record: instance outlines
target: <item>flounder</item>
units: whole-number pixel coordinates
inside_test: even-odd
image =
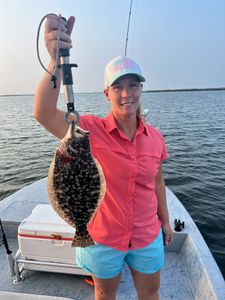
[[[50,201],[54,209],[60,217],[64,219],[69,225],[76,228],[75,235],[72,242],[72,247],[84,247],[95,244],[87,230],[87,225],[94,214],[104,196],[106,187],[104,175],[101,167],[98,161],[90,153],[89,132],[82,129],[72,122],[66,136],[61,140],[57,149],[53,160],[50,166],[48,176],[48,193]]]

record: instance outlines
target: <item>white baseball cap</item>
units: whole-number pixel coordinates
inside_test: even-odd
[[[112,85],[116,80],[125,75],[136,75],[140,81],[140,82],[144,82],[146,80],[145,79],[142,75],[141,69],[140,68],[135,61],[125,56],[119,56],[112,59],[112,60],[108,62],[105,68],[104,80],[105,88],[106,88]]]

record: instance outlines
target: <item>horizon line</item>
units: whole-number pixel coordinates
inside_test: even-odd
[[[164,89],[160,89],[148,90],[144,90],[141,92],[146,93],[165,92],[177,92],[194,91],[212,91],[221,90],[225,90],[225,87],[218,87],[216,88],[188,88]],[[17,96],[33,96],[36,94],[30,93],[24,93],[22,94],[1,94],[0,97]],[[91,91],[89,92],[76,92],[73,94],[79,94],[96,93],[103,93],[100,91],[96,92],[98,91],[91,92]],[[63,93],[60,93],[60,95],[63,95]]]

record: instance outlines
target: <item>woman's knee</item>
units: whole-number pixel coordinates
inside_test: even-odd
[[[160,287],[160,271],[157,272],[153,274],[144,274],[131,269],[132,276],[134,281],[134,284],[138,294],[140,300],[141,299],[147,299],[151,296],[153,295],[157,295],[158,292]]]
[[[95,299],[105,299],[107,300],[116,299],[116,292],[120,282],[121,278],[121,274],[119,274],[119,275],[113,278],[109,279],[99,279],[93,276],[94,283],[95,289]]]
[[[140,299],[148,299],[153,296],[158,294],[160,286],[159,284],[157,285],[147,286],[140,288],[136,287],[137,292],[139,300]]]
[[[116,289],[114,290],[108,290],[100,288],[95,287],[95,299],[104,300],[102,299],[107,300],[111,300],[112,298],[112,300],[116,299]]]

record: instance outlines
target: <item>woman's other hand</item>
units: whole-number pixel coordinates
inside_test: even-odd
[[[162,225],[162,229],[164,237],[164,240],[165,246],[169,246],[172,242],[173,238],[173,232],[169,223],[166,223]]]

